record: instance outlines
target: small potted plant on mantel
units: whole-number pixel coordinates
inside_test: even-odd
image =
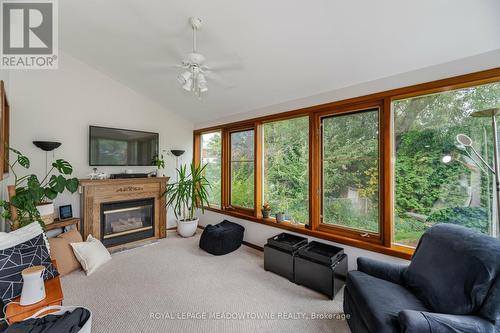
[[[2,216],[10,223],[11,231],[38,220],[44,226],[44,219],[43,221],[44,210],[50,209],[50,205],[54,206],[51,201],[66,190],[72,193],[76,192],[78,188],[79,182],[77,178],[65,177],[72,174],[73,170],[71,164],[62,159],[58,159],[53,162],[51,168],[41,180],[35,174],[30,174],[19,176],[16,170],[16,165],[28,170],[30,166],[30,159],[15,149],[9,147],[9,151],[13,153],[16,157],[12,163],[8,161],[10,171],[14,177],[14,184],[8,186],[10,201],[0,200],[0,205],[3,209]],[[53,174],[57,171],[58,174]]]
[[[195,215],[198,209],[201,209],[201,212],[204,213],[204,206],[209,206],[208,197],[208,191],[210,185],[204,174],[205,165],[201,166],[197,166],[192,162],[188,173],[186,164],[177,169],[178,178],[177,182],[168,184],[164,193],[167,197],[167,206],[173,209],[177,222],[177,233],[183,237],[190,237],[195,234],[198,226],[199,217]]]
[[[161,155],[155,155],[152,161],[152,164],[157,167],[156,176],[159,177],[163,176],[162,172],[160,171],[163,169],[165,169],[165,163],[163,154],[159,154]]]

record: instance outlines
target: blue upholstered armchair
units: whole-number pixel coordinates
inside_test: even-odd
[[[344,312],[350,315],[348,322],[353,333],[366,332],[376,333],[393,332],[431,332],[435,333],[456,332],[464,333],[483,332],[500,333],[500,240],[470,230],[463,227],[449,224],[438,224],[429,229],[422,237],[409,265],[396,265],[365,258],[358,258],[358,270],[349,272],[344,294]]]

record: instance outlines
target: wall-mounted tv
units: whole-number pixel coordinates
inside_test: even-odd
[[[158,155],[159,133],[148,132],[133,130],[93,126],[89,126],[89,166],[151,166],[153,158]]]

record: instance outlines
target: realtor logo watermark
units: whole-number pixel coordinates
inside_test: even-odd
[[[58,13],[57,0],[33,0],[29,1],[17,0],[0,0],[1,6],[2,31],[1,36],[1,58],[0,67],[8,69],[57,69],[58,65]]]

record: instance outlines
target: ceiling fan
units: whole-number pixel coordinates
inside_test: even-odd
[[[205,63],[206,57],[197,51],[197,31],[201,26],[201,19],[196,17],[189,17],[189,23],[192,28],[193,33],[192,46],[192,52],[188,53],[181,61],[181,64],[177,64],[172,67],[176,68],[180,68],[184,70],[177,75],[177,80],[183,89],[194,94],[195,96],[200,97],[204,93],[208,91],[208,85],[207,78],[216,82],[223,86],[231,87],[213,71],[227,70],[230,69],[236,69],[241,67],[240,61],[227,61],[222,63],[211,65]]]

